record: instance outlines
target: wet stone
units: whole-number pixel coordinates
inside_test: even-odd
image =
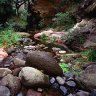
[[[58,76],[56,78],[57,82],[61,85],[64,85],[65,81],[62,77]]]
[[[66,84],[71,87],[75,87],[76,85],[77,84],[73,81],[67,81]]]
[[[60,86],[60,90],[62,93],[62,94],[66,95],[67,94],[67,90],[64,86]]]
[[[53,76],[51,79],[50,77],[50,82],[51,84],[55,83],[55,78]]]

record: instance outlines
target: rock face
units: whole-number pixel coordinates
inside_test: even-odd
[[[84,44],[84,48],[85,47],[89,46],[83,43],[85,42],[86,42],[87,38],[88,40],[92,34],[95,35],[96,33],[95,34],[96,30],[95,32],[96,28],[96,19],[89,19],[91,20],[85,19],[81,19],[83,20],[75,25],[74,26],[74,27],[69,30],[71,32],[68,34],[69,35],[65,37],[65,43],[63,44],[65,44],[70,47],[70,48],[74,50],[75,49],[81,48],[79,47],[83,44]],[[77,45],[78,48],[76,48]],[[92,41],[91,39],[90,41]]]
[[[51,55],[46,52],[40,51],[33,51],[33,52],[28,54],[26,60],[26,65],[29,66],[36,68],[40,70],[43,70],[45,74],[52,75],[62,75],[63,74],[62,70],[59,65],[58,65],[56,61]]]
[[[8,74],[8,75],[4,77],[1,81],[1,85],[6,86],[9,88],[12,96],[16,96],[16,95],[20,90],[21,86],[20,79],[17,77],[10,74]]]
[[[84,87],[85,84],[85,86],[88,90],[95,89],[96,87],[96,65],[91,65],[89,66],[81,73],[77,76],[76,75],[76,79],[77,81],[82,83]]]
[[[44,86],[49,84],[49,77],[46,75],[45,75],[40,71],[34,68],[30,67],[26,67],[22,68],[21,72],[20,70],[19,76],[21,79],[22,84],[23,84],[28,87],[33,87],[38,86],[39,87]]]
[[[74,14],[78,21],[79,18],[79,20],[85,17],[94,18],[96,15],[96,0],[82,0],[82,2],[79,6],[77,10]]]

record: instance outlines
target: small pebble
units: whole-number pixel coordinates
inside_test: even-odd
[[[71,87],[75,87],[76,85],[77,84],[73,81],[67,81],[66,84]]]
[[[23,49],[23,53],[25,54],[30,53],[30,51],[26,49]]]
[[[58,76],[56,78],[57,82],[61,85],[64,85],[65,81],[62,77]]]
[[[65,75],[64,76],[67,78],[68,78],[72,77],[73,79],[74,75],[72,72],[67,72],[63,74]]]
[[[55,83],[51,86],[54,88],[58,89],[59,88],[59,84],[57,83]]]
[[[60,89],[65,96],[67,94],[67,90],[64,86],[60,86]]]
[[[60,53],[58,54],[65,54],[67,52],[62,50],[58,52]]]
[[[37,90],[38,92],[42,92],[44,90],[42,88],[38,88]]]
[[[54,47],[52,48],[53,52],[57,52],[61,50],[62,49]]]
[[[53,76],[50,80],[51,85],[52,84],[55,83],[55,78]]]

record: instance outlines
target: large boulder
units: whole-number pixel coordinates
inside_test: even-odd
[[[1,81],[1,85],[6,86],[9,88],[12,96],[16,96],[16,94],[20,91],[21,87],[20,79],[17,77],[10,74],[8,74],[8,75],[4,77]]]
[[[19,76],[23,85],[25,85],[27,87],[40,87],[43,86],[41,87],[48,85],[49,85],[49,77],[46,75],[45,75],[40,71],[34,68],[30,67],[26,67],[22,68],[22,69],[19,74]]]
[[[85,45],[84,43],[85,43],[87,39],[91,38],[92,39],[90,36],[93,34],[94,36],[96,33],[95,34],[96,30],[96,19],[89,19],[91,20],[85,19],[81,19],[83,20],[75,25],[73,25],[75,26],[68,31],[70,31],[68,35],[63,39],[65,39],[65,43],[63,44],[65,44],[70,48],[72,49],[70,50],[75,50],[79,49],[79,51],[82,46],[83,43],[85,48],[87,46],[90,44]],[[91,39],[90,41],[92,41]]]
[[[78,75],[77,74],[76,79],[79,83],[80,84],[82,85],[83,83],[83,87],[85,84],[86,89],[90,90],[95,89],[96,89],[96,65],[94,64],[95,65],[91,64],[93,65],[88,66],[85,70]]]
[[[63,74],[62,70],[59,65],[58,65],[56,61],[48,52],[40,51],[33,51],[33,52],[28,54],[26,60],[26,65],[29,66],[36,68],[40,70],[43,70],[45,74],[52,75],[62,75]]]

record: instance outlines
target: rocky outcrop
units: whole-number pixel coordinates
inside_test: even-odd
[[[76,79],[80,84],[81,82],[81,86],[83,83],[83,86],[87,87],[85,88],[89,90],[96,89],[96,78],[95,80],[96,76],[96,65],[91,64],[93,65],[88,66],[85,70],[78,75],[77,74]]]
[[[91,36],[94,35],[95,37],[96,32],[95,34],[96,30],[95,32],[96,28],[96,20],[94,19],[89,19],[91,20],[86,19],[82,19],[82,21],[76,24],[73,28],[68,31],[70,31],[68,35],[66,36],[65,37],[65,44],[70,47],[70,48],[74,50],[77,49],[78,49],[84,44],[85,47],[88,46],[88,42],[87,45],[83,43],[87,41],[86,40],[90,39],[88,38],[92,39]]]
[[[77,19],[77,21],[82,19],[83,18],[87,18],[85,17],[89,18],[93,18],[96,17],[96,0],[82,0],[82,2],[77,9],[76,13],[75,11],[74,14],[74,15]]]
[[[39,70],[43,70],[44,73],[50,75],[62,75],[63,73],[62,69],[60,67],[56,61],[48,52],[40,51],[34,51],[30,53],[27,55],[26,61],[26,65],[32,67],[39,69]]]

